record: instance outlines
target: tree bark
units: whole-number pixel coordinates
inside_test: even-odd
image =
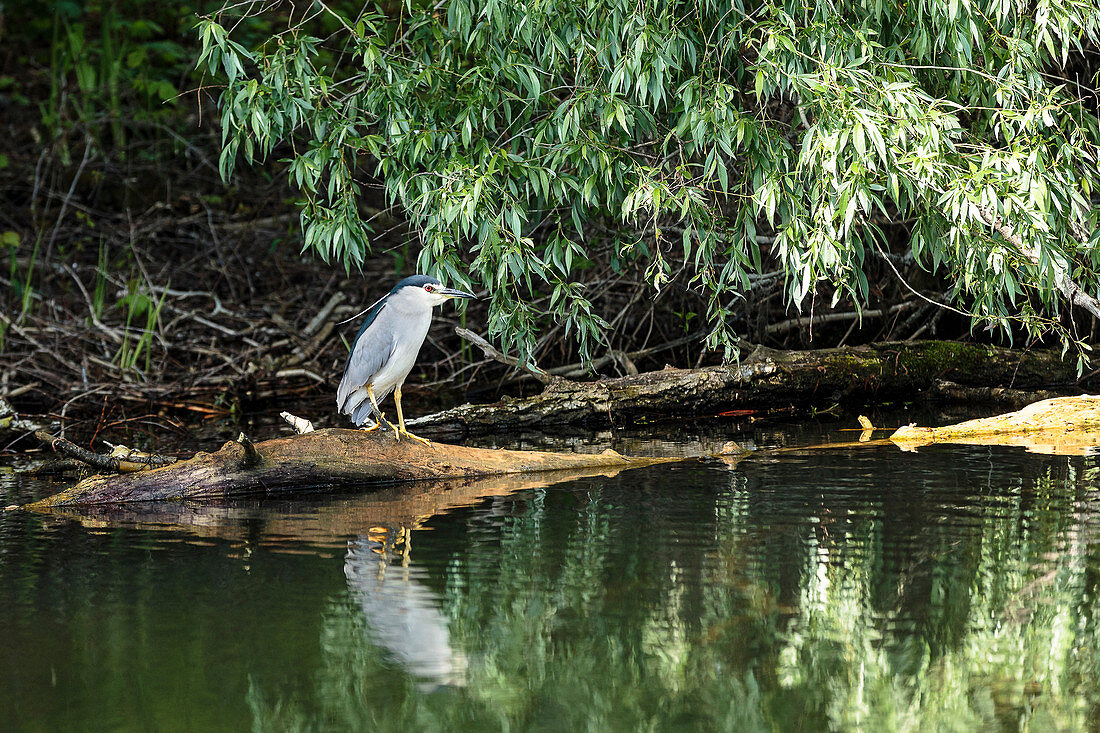
[[[465,405],[410,421],[409,425],[436,434],[478,433],[569,424],[602,426],[655,416],[708,416],[730,409],[791,407],[901,398],[911,401],[943,379],[965,387],[1010,387],[1015,390],[1059,389],[1076,390],[1076,364],[1049,350],[1014,350],[956,342],[922,341],[914,342],[890,342],[861,347],[784,352],[758,347],[741,364],[689,370],[673,369],[589,382],[554,380],[539,395],[521,399],[506,398],[492,405]]]
[[[612,451],[588,454],[480,449],[436,443],[426,446],[411,440],[396,441],[390,433],[340,429],[328,429],[256,443],[227,442],[215,453],[198,453],[193,458],[167,466],[125,474],[88,477],[72,488],[28,505],[31,510],[59,506],[170,500],[205,500],[252,494],[276,495],[347,484],[380,484],[427,479],[476,477],[498,474],[586,469],[617,470],[679,459],[626,457]]]

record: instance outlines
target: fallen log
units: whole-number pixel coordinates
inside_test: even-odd
[[[785,408],[802,405],[825,405],[872,399],[878,403],[893,398],[912,400],[945,379],[963,387],[1010,387],[1016,392],[1045,389],[1077,390],[1076,363],[1051,350],[1015,350],[956,342],[924,341],[920,342],[887,342],[868,346],[804,351],[776,351],[759,346],[739,364],[695,369],[672,369],[588,382],[553,379],[540,394],[522,399],[505,398],[491,405],[467,404],[408,422],[432,434],[466,434],[580,423],[595,427],[622,423],[653,416],[707,416],[735,408]]]
[[[386,431],[369,432],[334,428],[254,443],[246,440],[226,442],[216,453],[201,452],[189,459],[166,466],[131,473],[88,477],[69,489],[26,506],[33,509],[61,506],[172,500],[206,500],[253,494],[275,495],[343,485],[383,484],[406,481],[583,469],[623,469],[680,459],[623,456],[611,450],[598,454],[559,453],[471,448],[440,443],[424,445],[412,440],[398,441]]]
[[[1019,409],[1041,400],[1068,396],[1055,390],[1022,390],[1003,387],[975,386],[965,386],[945,380],[937,380],[928,391],[928,396],[942,400],[961,403],[978,403],[996,405],[1009,409]]]
[[[53,506],[35,507],[50,515],[76,521],[87,527],[127,526],[147,530],[185,531],[196,537],[279,545],[291,540],[322,546],[346,548],[348,537],[369,535],[386,528],[418,529],[431,518],[484,500],[591,476],[615,476],[622,467],[610,466],[559,470],[525,474],[506,474],[460,479],[447,479],[384,486],[370,492],[329,494],[317,498],[289,497],[283,500],[240,499],[214,503],[182,502],[135,502],[115,504]]]
[[[941,427],[903,426],[890,436],[890,440],[907,451],[938,443],[958,443],[976,445],[998,445],[1023,447],[1033,452],[1060,455],[1080,455],[1096,449],[1100,444],[1100,396],[1084,395],[1043,400],[1029,405],[1018,411]]]

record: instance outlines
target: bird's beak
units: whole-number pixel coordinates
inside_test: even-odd
[[[447,297],[454,298],[474,299],[477,297],[472,294],[460,290],[448,288],[444,288],[437,292],[439,294]]]

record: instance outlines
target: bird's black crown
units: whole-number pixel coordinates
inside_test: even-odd
[[[391,294],[395,293],[406,287],[413,287],[420,288],[427,284],[442,285],[440,281],[432,276],[422,275],[414,275],[404,279],[397,283],[391,291]]]

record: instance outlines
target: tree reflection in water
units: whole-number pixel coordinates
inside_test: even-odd
[[[859,462],[843,454],[744,463],[729,473],[710,466],[650,469],[502,497],[431,520],[428,532],[416,532],[415,553],[402,559],[376,539],[354,539],[343,561],[349,595],[331,601],[322,632],[323,659],[313,694],[271,705],[255,690],[253,708],[259,727],[358,727],[441,729],[663,730],[670,728],[725,730],[858,730],[1087,729],[1097,724],[1100,705],[1100,640],[1096,626],[1099,512],[1095,460],[1025,457],[1009,451],[954,448],[906,458],[900,472],[896,453],[866,451]]]

